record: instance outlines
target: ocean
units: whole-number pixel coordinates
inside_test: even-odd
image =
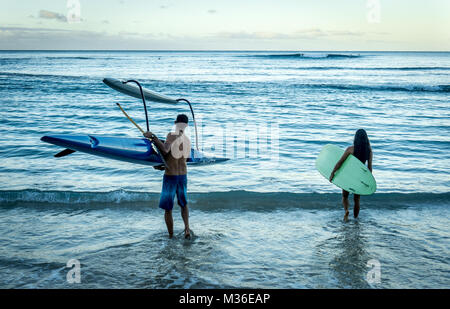
[[[0,51],[0,160],[0,288],[450,288],[450,105],[450,52],[325,52],[117,51]],[[184,240],[182,218],[175,207],[175,239],[168,239],[162,212],[158,207],[162,173],[150,167],[121,162],[76,152],[63,158],[52,157],[62,148],[39,141],[42,136],[56,134],[89,134],[138,138],[141,134],[122,114],[115,103],[120,103],[141,126],[145,127],[144,109],[140,100],[118,93],[101,82],[106,77],[138,80],[146,88],[174,98],[185,98],[191,102],[199,123],[199,149],[230,159],[227,163],[189,168],[188,199],[194,236],[191,241]],[[360,217],[344,222],[340,191],[315,170],[315,159],[323,146],[331,143],[344,148],[352,144],[355,131],[360,128],[367,130],[373,151],[373,172],[378,188],[374,196],[362,196]],[[178,113],[191,114],[186,104],[170,105],[148,102],[150,130],[162,138],[169,132]],[[68,261],[74,259],[80,262],[80,284],[67,281]]]

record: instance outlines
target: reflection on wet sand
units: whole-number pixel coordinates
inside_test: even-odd
[[[336,254],[330,262],[330,268],[340,287],[347,288],[365,288],[369,287],[366,281],[366,275],[368,270],[367,266],[367,262],[370,258],[367,253],[365,240],[361,233],[364,227],[358,220],[353,220],[341,224],[337,230],[337,234],[335,249]]]

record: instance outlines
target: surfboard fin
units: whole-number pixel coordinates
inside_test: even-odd
[[[54,157],[59,158],[59,157],[63,157],[71,154],[75,152],[75,150],[69,149],[64,149],[64,150],[54,155]]]

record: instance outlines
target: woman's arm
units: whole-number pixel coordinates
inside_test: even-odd
[[[336,164],[330,176],[329,181],[331,182],[333,179],[337,170],[340,168],[347,158],[352,152],[352,147],[348,147],[340,159]]]

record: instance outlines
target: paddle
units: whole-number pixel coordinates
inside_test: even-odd
[[[143,135],[145,133],[141,127],[129,116],[121,106],[119,103],[116,103],[119,108],[120,108],[123,113],[128,119],[131,122],[140,130]],[[164,158],[157,147],[151,142],[152,148],[154,145],[154,148],[158,154],[161,158],[166,168],[168,168],[167,164]]]

